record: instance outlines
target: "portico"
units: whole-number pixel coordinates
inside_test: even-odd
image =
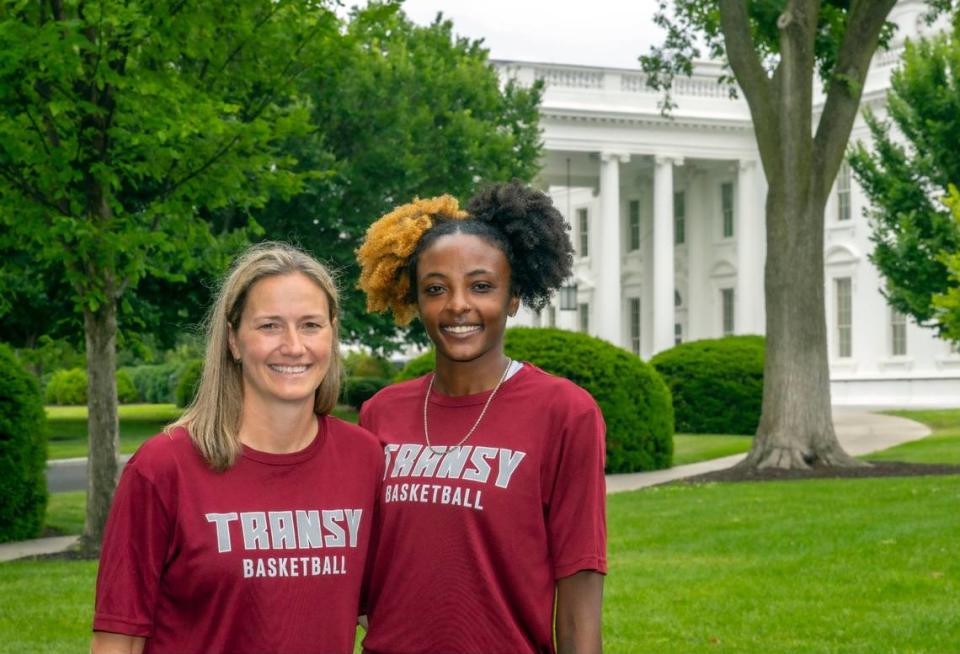
[[[528,84],[540,79],[547,85],[540,112],[544,147],[543,168],[534,183],[547,190],[570,225],[575,254],[573,274],[562,294],[538,314],[524,308],[513,324],[551,326],[585,332],[604,339],[646,359],[680,342],[736,334],[764,334],[765,326],[763,274],[766,248],[765,206],[766,186],[747,105],[718,83],[719,65],[699,63],[692,78],[675,80],[672,117],[664,117],[659,106],[663,96],[647,88],[638,71],[518,62],[497,62],[502,74]],[[960,404],[960,355],[929,331],[892,316],[879,290],[881,282],[868,260],[870,227],[863,215],[864,197],[847,177],[842,203],[835,189],[826,208],[825,269],[831,379],[835,401],[852,404]],[[867,83],[864,100],[880,112],[893,58],[884,52],[875,63]],[[858,121],[852,138],[869,138],[865,126]]]

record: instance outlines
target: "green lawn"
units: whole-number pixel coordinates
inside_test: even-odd
[[[48,459],[82,457],[87,455],[87,407],[83,406],[46,406],[48,429]],[[120,440],[120,452],[126,454],[133,453],[146,439],[162,430],[165,426],[177,418],[183,411],[172,404],[135,404],[119,406]]]
[[[87,408],[83,406],[47,406],[46,410],[48,423],[48,459],[82,457],[87,455]],[[124,454],[133,453],[146,439],[160,431],[181,414],[182,410],[171,404],[136,404],[119,406],[120,442],[120,452]],[[357,422],[357,412],[347,407],[339,406],[334,410],[334,415],[350,422]]]
[[[802,481],[747,484],[666,485],[608,497],[610,573],[606,582],[604,612],[605,651],[609,653],[731,653],[935,654],[960,651],[960,558],[955,555],[960,537],[960,476]],[[4,597],[17,597],[0,612],[0,652],[84,652],[89,642],[89,624],[96,567],[94,563],[44,561],[0,563],[0,584]],[[956,419],[941,421],[934,436],[878,455],[899,460],[942,461],[960,457],[960,413]],[[48,523],[76,533],[82,518],[83,492],[53,496],[48,512]],[[943,416],[928,416],[931,425]]]
[[[609,497],[608,507],[610,574],[606,582],[604,628],[607,653],[775,652],[780,653],[955,652],[960,635],[960,558],[955,555],[960,536],[960,477],[929,477],[656,487]],[[92,563],[52,562],[0,563],[0,588],[18,601],[0,612],[0,652],[83,652],[87,642],[95,569]]]
[[[673,465],[677,466],[747,452],[752,444],[752,436],[722,435],[676,434],[673,440],[674,448]]]
[[[892,411],[888,413],[925,423],[934,432],[924,439],[910,442],[864,457],[868,460],[885,461],[906,461],[926,463],[960,464],[960,409],[930,410]]]

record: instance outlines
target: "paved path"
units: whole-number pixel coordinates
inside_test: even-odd
[[[930,429],[924,425],[904,418],[871,413],[867,409],[835,407],[833,413],[835,429],[839,440],[848,454],[858,456],[922,438],[930,434]],[[634,490],[704,473],[728,468],[745,458],[745,453],[656,471],[613,475],[607,475],[607,493],[613,493]]]
[[[837,436],[847,452],[855,456],[861,455],[925,437],[931,432],[925,425],[902,418],[872,413],[868,409],[849,407],[834,407],[833,416]],[[729,467],[743,459],[745,453],[657,471],[610,475],[606,478],[608,494],[634,490]],[[51,493],[66,490],[84,490],[86,459],[70,459],[48,463],[48,477]],[[0,544],[0,561],[6,561],[30,555],[56,552],[69,548],[77,539],[76,535]],[[130,457],[124,456],[122,463]]]

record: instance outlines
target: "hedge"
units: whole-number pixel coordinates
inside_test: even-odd
[[[68,405],[85,405],[87,401],[87,392],[88,382],[87,371],[82,368],[55,371],[47,384],[44,394],[44,400],[47,404]],[[116,373],[116,381],[118,401],[123,404],[137,402],[140,398],[130,374],[126,369],[119,369]]]
[[[749,335],[728,337],[687,342],[658,354],[650,361],[670,388],[673,398],[676,431],[684,433],[754,434],[759,423],[763,391],[764,337]]]
[[[606,424],[607,472],[612,473],[666,468],[671,466],[674,416],[669,391],[654,369],[632,354],[605,341],[579,333],[553,328],[533,328],[513,327],[506,331],[505,350],[512,358],[529,362],[553,374],[567,378],[587,390],[600,405]],[[429,351],[407,363],[397,377],[397,381],[414,378],[433,370],[434,352]]]
[[[34,378],[22,366],[11,348],[0,343],[0,542],[29,539],[37,536],[42,528],[47,499],[45,471],[46,463],[46,439],[45,418],[42,399]]]
[[[362,352],[349,352],[344,356],[343,365],[344,373],[347,377],[389,379],[395,375],[396,369],[390,361],[384,358]]]
[[[195,396],[199,385],[203,367],[203,359],[196,359],[187,363],[181,368],[175,390],[175,401],[177,406],[182,408],[188,406],[193,400]]]
[[[152,364],[135,366],[121,369],[127,371],[136,389],[139,401],[147,403],[175,403],[175,390],[182,364],[174,363],[165,363],[163,364]]]
[[[373,377],[347,377],[341,387],[341,402],[349,406],[359,410],[363,403],[384,387],[390,383],[390,379]]]

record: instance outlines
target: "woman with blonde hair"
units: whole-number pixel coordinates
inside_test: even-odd
[[[107,522],[97,583],[92,652],[231,652],[352,652],[358,606],[370,538],[372,514],[383,473],[383,452],[372,434],[330,416],[339,394],[341,367],[337,333],[338,295],[330,272],[305,252],[280,242],[253,246],[235,261],[208,316],[205,362],[196,399],[180,419],[144,444],[125,466]]]

